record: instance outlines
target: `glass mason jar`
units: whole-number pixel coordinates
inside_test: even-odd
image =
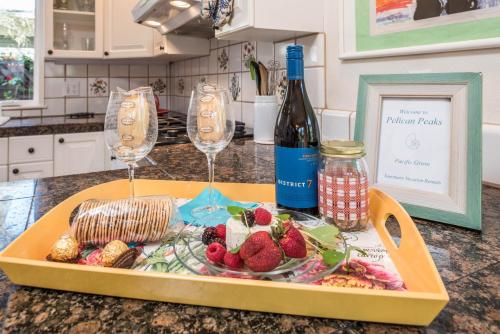
[[[321,155],[321,160],[318,166],[318,204],[320,215],[327,223],[336,225],[342,231],[357,231],[365,229],[368,223],[369,215],[368,182],[368,169],[364,158],[365,154],[363,143],[354,141],[345,141],[333,140],[323,142],[320,149]]]

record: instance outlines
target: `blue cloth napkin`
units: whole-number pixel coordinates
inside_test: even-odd
[[[179,209],[184,221],[188,224],[192,224],[198,226],[215,226],[218,224],[225,224],[231,216],[226,210],[218,210],[212,213],[210,213],[201,217],[194,217],[191,213],[193,209],[200,207],[207,206],[209,202],[209,195],[208,188],[205,188],[200,194],[190,201],[179,207]],[[245,208],[253,208],[259,205],[256,203],[243,203],[231,200],[223,195],[219,190],[213,189],[214,202],[219,206],[225,207],[230,206],[237,206]]]

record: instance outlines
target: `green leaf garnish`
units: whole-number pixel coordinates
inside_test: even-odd
[[[228,205],[227,210],[232,216],[238,215],[245,211],[245,208],[244,208],[237,206],[229,206]]]
[[[239,247],[236,247],[230,250],[229,252],[233,254],[237,254],[240,250],[240,247],[242,246],[237,246]]]
[[[288,214],[279,214],[281,215],[276,215],[275,218],[280,221],[285,221],[289,219],[290,219],[290,215]]]
[[[334,266],[338,264],[340,262],[345,259],[346,255],[345,253],[334,250],[327,250],[322,253],[323,262],[328,266]]]
[[[324,225],[326,226],[322,226],[310,229],[304,229],[308,236],[317,241],[321,244],[333,245],[335,244],[335,240],[339,233],[339,232],[338,228],[332,225]]]

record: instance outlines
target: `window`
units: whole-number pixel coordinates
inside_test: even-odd
[[[36,21],[37,4],[41,5],[41,1],[33,0],[16,0],[14,1],[0,1],[0,104],[5,105],[18,105],[22,106],[26,105],[39,104],[40,96],[39,92],[40,86],[38,80],[40,76],[41,53],[39,57],[36,51],[40,49],[37,33],[41,34],[40,24]]]

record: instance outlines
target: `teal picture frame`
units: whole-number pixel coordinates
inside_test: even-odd
[[[464,72],[460,73],[401,74],[379,75],[360,75],[355,126],[354,140],[365,141],[366,115],[373,111],[367,110],[368,89],[372,85],[432,85],[436,84],[449,85],[467,85],[467,131],[466,146],[467,150],[466,183],[466,194],[465,213],[451,212],[408,203],[401,203],[410,215],[414,217],[477,230],[481,229],[482,212],[481,208],[482,176],[482,73]]]

